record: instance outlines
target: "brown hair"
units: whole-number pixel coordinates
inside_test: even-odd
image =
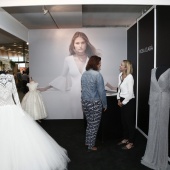
[[[97,55],[97,52],[95,48],[90,42],[87,36],[82,32],[77,32],[73,35],[69,48],[70,55],[74,55],[75,53],[74,49],[74,45],[75,39],[79,37],[83,38],[86,44],[86,48],[85,52],[88,57],[92,56],[93,55]]]
[[[101,60],[101,57],[99,57],[95,55],[93,56],[91,56],[87,64],[86,69],[87,71],[91,69],[96,70],[98,70],[98,65]]]

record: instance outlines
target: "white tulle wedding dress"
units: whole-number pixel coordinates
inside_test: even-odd
[[[67,155],[67,151],[56,143],[53,138],[48,135],[45,130],[42,129],[21,107],[13,76],[8,74],[0,74],[0,138],[0,170],[63,170],[67,169],[67,163],[70,161]]]

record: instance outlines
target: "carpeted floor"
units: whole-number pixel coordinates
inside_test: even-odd
[[[99,131],[96,144],[99,150],[95,152],[87,152],[87,148],[85,146],[85,120],[42,120],[41,123],[38,122],[57,142],[59,144],[67,150],[69,158],[72,160],[68,165],[68,170],[150,170],[150,169],[141,164],[140,161],[144,153],[146,145],[146,138],[136,129],[135,146],[132,150],[123,150],[116,144],[120,141],[121,131],[120,119],[118,115],[116,118],[113,114],[108,115],[104,114],[104,122],[101,122],[101,126]],[[21,102],[24,94],[19,91],[19,96]],[[110,128],[111,123],[115,125],[111,127],[117,127],[116,129]],[[116,108],[114,105],[114,112]],[[106,126],[102,126],[103,123]]]
[[[58,143],[68,151],[68,154],[71,161],[68,165],[68,170],[150,170],[139,162],[144,153],[146,144],[146,138],[143,136],[136,130],[136,136],[135,147],[130,150],[122,150],[120,146],[116,145],[119,139],[112,139],[105,137],[104,141],[100,135],[97,140],[98,151],[94,152],[87,152],[87,148],[85,147],[84,140],[85,135],[84,120],[43,120],[40,124]]]

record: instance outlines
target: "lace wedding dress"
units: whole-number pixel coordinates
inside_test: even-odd
[[[27,114],[21,107],[13,76],[8,74],[0,74],[0,137],[1,135],[0,144],[0,170],[63,170],[67,169],[67,164],[69,160],[66,150],[60,146]]]
[[[44,104],[42,97],[40,93],[37,89],[38,83],[37,83],[33,81],[29,82],[31,83],[27,83],[27,85],[29,89],[29,90],[25,95],[21,103],[22,108],[32,117],[33,117],[34,120],[38,120],[46,118],[47,116],[46,110]]]

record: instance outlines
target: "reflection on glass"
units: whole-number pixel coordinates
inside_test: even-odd
[[[15,64],[24,63],[25,66],[26,64],[28,68],[29,66],[29,55],[28,44],[22,40],[5,31],[1,29],[0,30],[0,64],[0,69],[1,71],[4,67],[4,62],[7,63],[11,63]]]
[[[27,62],[29,57],[28,56],[28,45],[24,42],[20,43],[12,43],[0,44],[0,57],[4,58],[9,59],[15,62]]]

